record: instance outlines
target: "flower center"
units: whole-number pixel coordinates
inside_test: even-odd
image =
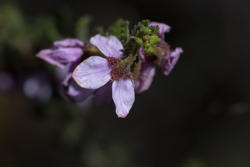
[[[130,78],[130,76],[129,72],[126,67],[125,67],[120,64],[122,64],[122,60],[116,58],[108,57],[107,56],[108,63],[111,69],[111,79],[114,80],[118,80],[122,78]]]

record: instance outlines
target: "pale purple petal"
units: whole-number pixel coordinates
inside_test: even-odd
[[[78,48],[60,48],[56,49],[46,49],[39,52],[36,56],[40,58],[53,65],[57,66],[61,68],[63,68],[70,63],[71,63],[78,60],[81,56],[83,53],[82,49]]]
[[[122,54],[123,47],[120,41],[114,36],[112,36],[106,37],[98,34],[90,39],[90,43],[98,48],[105,56],[110,57],[119,58],[123,55]]]
[[[162,38],[164,38],[165,34],[166,33],[170,31],[171,29],[171,27],[163,23],[153,22],[152,23],[151,21],[150,26],[158,26],[159,28],[159,30],[158,35]]]
[[[180,56],[183,52],[182,48],[177,48],[168,55],[170,56],[167,56],[166,61],[164,67],[164,75],[169,75],[172,70],[178,61],[180,57]]]
[[[114,81],[112,85],[112,97],[116,107],[116,113],[118,117],[125,118],[128,114],[135,100],[135,96],[134,85],[132,81],[133,80],[127,79],[126,80],[122,80]]]
[[[54,42],[54,47],[51,49],[46,49],[39,52],[36,56],[51,64],[61,68],[63,68],[69,64],[74,62],[78,60],[83,55],[83,51],[81,47],[85,44],[79,40],[73,39],[66,39],[64,40]]]
[[[73,78],[77,83],[80,87],[88,89],[97,89],[101,87],[107,83],[111,78],[111,76],[110,74],[111,70],[106,59],[99,56],[92,56],[90,57],[81,63],[77,66],[73,73]]]
[[[65,40],[56,41],[54,42],[54,46],[59,48],[62,47],[83,47],[84,45],[84,44],[81,40],[75,39],[63,39]]]
[[[152,83],[155,73],[155,68],[154,66],[147,63],[144,63],[142,66],[141,72],[139,78],[136,82],[135,87],[137,93],[142,93],[144,91],[148,90]]]

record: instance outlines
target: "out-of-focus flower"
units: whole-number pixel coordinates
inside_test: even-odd
[[[73,73],[73,77],[77,84],[83,88],[95,90],[100,88],[106,84],[110,81],[112,82],[112,97],[114,102],[116,106],[116,113],[119,117],[123,117],[123,118],[127,116],[133,104],[135,99],[134,84],[129,74],[127,67],[122,67],[121,63],[122,57],[123,59],[123,54],[122,50],[124,49],[120,41],[114,36],[105,37],[100,35],[96,35],[90,39],[90,43],[96,47],[102,52],[105,57],[96,56],[92,56],[87,59],[77,66]]]
[[[8,91],[12,89],[14,85],[14,80],[11,74],[7,72],[0,72],[0,91],[4,92]]]
[[[31,99],[33,99],[41,103],[44,103],[50,100],[52,93],[52,89],[50,84],[48,80],[45,76],[40,74],[41,73],[36,73],[26,79],[23,84],[23,91],[26,96]]]

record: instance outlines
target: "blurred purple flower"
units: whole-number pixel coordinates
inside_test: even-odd
[[[83,88],[95,90],[100,88],[107,84],[110,81],[112,81],[112,97],[116,107],[116,112],[117,116],[123,118],[127,116],[134,102],[135,98],[134,84],[132,80],[127,74],[125,70],[117,66],[123,55],[123,47],[120,41],[114,36],[105,37],[100,35],[96,35],[90,39],[90,43],[99,49],[105,56],[104,58],[99,56],[92,56],[83,61],[82,63],[77,66],[73,73],[73,77],[77,84]]]
[[[36,100],[41,103],[44,103],[50,100],[52,93],[52,89],[50,84],[48,80],[44,75],[37,73],[26,79],[23,84],[23,91],[24,93],[28,98]]]

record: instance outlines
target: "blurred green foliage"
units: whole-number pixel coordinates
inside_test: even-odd
[[[116,22],[111,25],[108,29],[108,33],[117,37],[123,44],[124,45],[129,41],[130,37],[129,26],[129,22],[126,20],[122,19],[118,19]]]

